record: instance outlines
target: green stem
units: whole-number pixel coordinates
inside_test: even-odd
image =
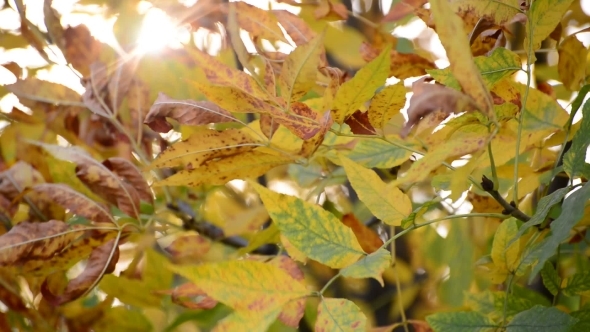
[[[399,305],[400,315],[402,319],[402,322],[405,332],[409,332],[406,314],[404,309],[401,285],[399,278],[399,274],[397,273],[395,245],[395,240],[391,244],[390,248],[392,260],[392,266],[394,270],[394,275],[396,286],[396,291],[398,299]],[[395,236],[395,227],[390,225],[390,233],[392,237]]]
[[[503,302],[502,322],[502,326],[506,325],[507,314],[507,310],[508,298],[511,291],[512,285],[514,279],[514,275],[510,274],[508,278],[506,287],[504,303]]]

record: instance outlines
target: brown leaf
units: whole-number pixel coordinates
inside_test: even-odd
[[[103,165],[113,172],[115,174],[124,179],[137,191],[139,198],[149,203],[153,203],[153,195],[148,184],[138,168],[128,160],[118,157],[113,157],[103,161]]]
[[[211,249],[212,241],[198,234],[188,233],[188,234],[180,236],[167,246],[164,250],[172,256],[174,260],[178,262],[187,261],[198,261]]]
[[[275,108],[272,108],[271,116],[279,123],[283,125],[287,128],[294,134],[302,139],[307,140],[313,137],[320,131],[321,127],[320,123],[318,122],[319,118],[318,114],[308,106],[301,102],[293,102],[289,113],[284,112]]]
[[[310,139],[303,142],[299,155],[304,157],[308,157],[312,155],[318,148],[322,143],[325,137],[325,135],[331,127],[333,123],[333,119],[332,119],[330,111],[326,111],[323,116],[320,120],[320,130]]]
[[[175,100],[160,92],[156,100],[150,109],[144,121],[150,128],[157,132],[167,133],[174,127],[164,118],[169,117],[177,121],[181,124],[188,125],[202,125],[212,123],[232,122],[236,120],[231,113],[212,103],[207,101],[179,100]]]
[[[33,191],[46,195],[50,200],[68,209],[71,213],[82,216],[94,222],[105,223],[115,223],[107,208],[89,198],[74,190],[70,187],[64,184],[46,183],[44,184],[38,184],[32,187]]]
[[[19,161],[10,168],[0,173],[0,195],[1,195],[12,201],[26,188],[40,183],[44,183],[45,181],[42,175],[29,164],[22,161]]]
[[[233,2],[229,5],[233,5],[236,11],[239,25],[241,28],[249,32],[252,36],[266,39],[272,41],[279,40],[288,43],[278,25],[277,19],[273,16],[271,12],[262,9],[240,1],[241,2]]]
[[[316,19],[334,20],[344,20],[348,19],[348,11],[345,5],[341,3],[333,3],[328,0],[324,0],[319,3],[318,7],[314,10],[314,15]]]
[[[295,43],[295,44],[299,46],[307,43],[317,36],[317,35],[308,25],[303,19],[296,15],[286,10],[273,10],[272,12],[276,17],[287,33]]]
[[[16,76],[17,80],[20,80],[22,77],[23,71],[21,67],[15,62],[9,62],[1,65],[8,70],[13,74]]]
[[[383,16],[382,23],[397,21],[412,13],[417,9],[423,6],[428,0],[402,0],[402,1],[395,3],[390,9],[387,15]]]
[[[436,65],[431,61],[424,58],[416,54],[406,54],[391,50],[390,57],[390,71],[389,76],[393,76],[401,80],[411,77],[426,75],[426,69],[435,69]],[[368,62],[374,60],[382,51],[373,47],[365,41],[361,46],[360,53],[364,60]]]
[[[351,228],[364,251],[370,254],[374,252],[380,248],[383,244],[383,242],[377,233],[358,220],[354,214],[350,213],[346,214],[342,217],[342,223],[347,226]]]
[[[33,108],[37,107],[37,103],[59,105],[81,105],[80,100],[80,95],[66,86],[41,80],[34,77],[29,77],[24,80],[18,80],[15,84],[5,85],[6,89],[15,94],[24,105]]]
[[[172,290],[162,291],[155,291],[159,294],[170,294],[172,302],[190,309],[196,310],[203,309],[211,309],[216,306],[218,302],[212,298],[207,295],[207,293],[196,285],[190,282],[188,282],[176,287]],[[198,301],[193,300],[198,298]]]
[[[408,120],[400,133],[400,137],[406,137],[409,133],[412,127],[419,122],[422,118],[435,111],[439,110],[447,114],[477,109],[477,107],[472,99],[468,96],[456,90],[437,84],[430,84],[425,82],[425,79],[421,79],[413,83],[412,88],[414,93],[410,100],[410,105],[407,112],[408,116]]]
[[[373,135],[377,133],[374,128],[369,121],[368,112],[362,112],[358,110],[345,120],[345,123],[349,125],[351,128],[352,133],[356,134],[367,135]]]
[[[42,295],[47,301],[56,306],[72,301],[82,296],[99,282],[103,275],[113,272],[119,259],[119,250],[117,241],[114,239],[94,249],[89,257],[84,271],[79,275],[70,281],[62,294],[56,295],[50,292],[45,281],[41,288]]]
[[[271,139],[274,134],[278,129],[280,125],[278,122],[274,121],[274,119],[268,114],[261,114],[260,117],[260,128],[262,132],[267,138]]]
[[[43,6],[44,21],[47,31],[48,35],[53,43],[63,52],[65,48],[64,34],[64,30],[61,24],[59,14],[56,10],[51,7],[53,0],[45,0]]]
[[[272,97],[276,97],[277,95],[276,84],[276,77],[272,62],[265,58],[263,58],[264,63],[265,63],[264,77],[264,82],[266,89],[271,95]]]
[[[79,25],[74,27],[69,27],[65,29],[63,36],[65,44],[65,50],[64,55],[68,62],[86,78],[91,74],[90,65],[99,59],[100,53],[103,45],[92,36],[88,28],[84,25]]]
[[[150,106],[150,89],[148,85],[138,78],[135,78],[131,83],[127,96],[126,104],[130,115],[130,124],[129,126],[134,134],[137,135],[137,133],[143,134],[142,127],[147,113]],[[141,142],[141,139],[137,140]]]
[[[90,76],[84,79],[83,83],[86,90],[82,97],[83,103],[88,109],[94,113],[108,118],[112,112],[106,102],[107,94],[105,90],[108,83],[108,77],[107,68],[104,63],[96,62],[91,64],[89,68]]]
[[[117,114],[119,107],[123,101],[127,94],[134,78],[134,75],[139,63],[140,59],[139,57],[133,57],[129,58],[123,58],[115,62],[120,63],[110,75],[107,87],[109,105],[114,113]]]

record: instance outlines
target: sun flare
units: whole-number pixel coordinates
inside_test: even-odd
[[[152,52],[156,52],[167,46],[173,46],[178,45],[183,41],[188,40],[189,36],[189,32],[186,28],[179,26],[163,11],[157,8],[149,8],[144,18],[142,28],[137,43],[138,43],[137,50],[142,53]]]

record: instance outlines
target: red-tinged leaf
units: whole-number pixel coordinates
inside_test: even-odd
[[[191,170],[183,170],[170,177],[155,183],[154,186],[161,186],[165,185],[172,186],[192,186],[197,187],[205,184],[210,185],[223,185],[234,179],[254,178],[259,176],[278,166],[290,163],[294,161],[292,158],[281,155],[273,155],[257,151],[251,151],[251,152],[235,155],[209,162],[199,168]]]
[[[195,49],[190,52],[193,59],[204,72],[209,82],[213,84],[236,88],[258,99],[267,100],[270,98],[270,94],[262,87],[258,83],[254,78],[242,71],[230,67],[213,57],[204,52]]]
[[[267,138],[271,139],[274,134],[278,129],[280,125],[277,121],[276,121],[268,114],[261,114],[260,117],[260,127],[261,131]]]
[[[283,125],[298,137],[304,140],[307,140],[313,137],[321,130],[320,117],[317,113],[304,103],[300,102],[291,103],[290,112],[283,112],[274,108],[271,114],[276,121]]]
[[[264,82],[266,89],[271,95],[272,97],[276,97],[277,95],[276,82],[275,71],[273,67],[272,62],[266,58],[263,59],[263,60],[265,64],[264,73]]]
[[[237,15],[239,26],[243,29],[247,31],[253,36],[258,37],[272,41],[281,41],[288,43],[278,25],[277,19],[273,16],[271,12],[267,11],[240,1],[231,3],[235,8]]]
[[[318,314],[315,326],[315,332],[347,331],[364,332],[366,328],[366,317],[356,305],[351,301],[345,299],[325,298],[324,297],[318,306]]]
[[[308,157],[312,155],[319,147],[323,142],[326,134],[331,127],[334,121],[331,116],[331,111],[325,111],[324,115],[320,121],[320,129],[315,136],[310,139],[303,142],[299,155],[304,157]]]
[[[345,5],[341,3],[334,3],[330,1],[320,1],[318,7],[314,10],[314,15],[316,19],[332,20],[344,20],[348,19],[348,11]]]
[[[351,129],[352,133],[356,134],[367,135],[372,135],[376,134],[375,127],[374,129],[369,120],[368,113],[357,110],[357,111],[350,116],[350,117],[345,120],[345,123],[349,125]]]
[[[275,16],[296,45],[302,45],[307,43],[311,41],[317,35],[308,25],[303,19],[292,13],[286,10],[273,10],[272,12]]]
[[[187,282],[178,286],[171,290],[163,291],[157,291],[158,294],[170,294],[172,302],[182,306],[193,310],[206,309],[213,309],[219,302],[208,296],[207,292],[197,286],[191,282]]]
[[[182,235],[177,238],[164,249],[168,253],[172,256],[175,261],[196,261],[202,258],[211,248],[212,244],[210,240],[196,233],[187,233],[189,234]]]
[[[364,251],[370,254],[374,252],[382,246],[383,242],[377,233],[373,230],[356,218],[354,214],[349,213],[344,215],[341,221],[345,225],[351,228]]]
[[[467,110],[472,110],[476,108],[474,101],[469,97],[458,91],[438,84],[430,84],[425,82],[423,78],[413,83],[412,88],[414,93],[410,100],[410,105],[408,109],[408,120],[400,133],[400,137],[406,137],[409,133],[412,127],[420,121],[424,117],[434,112],[439,110],[448,115],[454,112],[461,112]]]
[[[88,28],[82,24],[74,27],[67,27],[64,31],[63,37],[65,41],[65,50],[64,55],[68,62],[85,77],[90,76],[90,65],[99,59],[102,46],[102,44],[93,37]]]
[[[299,46],[286,57],[279,77],[278,84],[283,98],[289,102],[297,101],[316,85],[317,69],[320,62],[320,55],[323,49],[323,41],[324,33],[315,37],[309,42]]]
[[[94,228],[90,228],[80,225],[70,226],[61,221],[51,220],[46,222],[22,222],[13,227],[10,231],[0,237],[0,266],[11,271],[17,271],[24,274],[39,276],[44,276],[57,271],[69,269],[73,264],[86,257],[95,248],[114,238],[118,231],[109,222],[109,226],[96,224]]]
[[[43,296],[47,301],[56,306],[72,301],[80,297],[97,284],[104,274],[108,274],[113,272],[119,259],[119,254],[118,241],[114,239],[93,250],[89,258],[86,266],[82,273],[70,281],[62,294],[56,295],[50,292],[44,283],[41,288]]]
[[[414,12],[418,8],[422,7],[428,0],[402,0],[402,1],[395,3],[390,9],[388,14],[383,17],[382,21],[383,23],[397,21]]]
[[[65,184],[46,183],[44,184],[38,184],[32,187],[32,190],[38,193],[42,193],[48,197],[50,201],[54,202],[69,210],[71,213],[82,216],[94,222],[104,223],[115,222],[106,207],[81,194]]]
[[[416,54],[408,53],[401,53],[395,50],[390,50],[390,61],[389,76],[393,76],[401,80],[411,77],[426,75],[426,69],[435,69],[436,65],[431,61]],[[368,62],[373,60],[380,54],[380,50],[373,47],[365,41],[361,46],[360,52],[364,60]]]
[[[289,301],[283,308],[283,309],[279,315],[279,320],[288,326],[296,328],[299,326],[299,323],[304,314],[306,298]],[[278,256],[270,261],[269,263],[279,267],[290,275],[294,279],[304,284],[305,284],[303,271],[299,267],[296,262],[289,257],[284,255],[282,256]]]
[[[131,162],[129,160],[118,157],[112,157],[103,161],[103,165],[115,174],[129,183],[137,192],[141,200],[151,203],[153,203],[153,195],[148,184],[138,168]]]
[[[186,140],[174,144],[161,153],[154,161],[151,166],[159,168],[168,167],[182,166],[189,170],[197,168],[207,161],[220,158],[247,152],[261,145],[258,141],[251,137],[246,131],[237,129],[229,129],[222,131],[207,129],[193,134]]]

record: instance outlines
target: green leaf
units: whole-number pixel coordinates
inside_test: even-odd
[[[532,271],[529,280],[529,284],[542,268],[547,260],[554,255],[560,243],[566,240],[569,236],[571,230],[584,215],[585,202],[590,198],[590,183],[587,182],[586,184],[566,198],[562,206],[563,208],[561,215],[551,223],[551,234],[534,248],[533,258],[538,258],[538,262]]]
[[[333,120],[341,125],[347,117],[357,111],[362,104],[371,98],[375,94],[376,90],[384,85],[389,73],[390,61],[390,53],[391,47],[387,46],[381,53],[381,54],[358,71],[353,78],[344,83],[338,90],[335,97],[333,108]]]
[[[563,291],[566,295],[570,295],[572,296],[590,290],[590,272],[579,272],[566,279],[566,285],[563,289]]]
[[[502,291],[491,291],[487,290],[476,294],[470,293],[465,294],[466,298],[465,303],[473,310],[481,313],[493,319],[501,319],[501,316],[504,310],[504,303],[506,302],[506,317],[509,318],[523,311],[531,308],[540,303],[531,299],[520,296],[520,294],[510,294],[507,301],[505,301],[506,297],[506,293]]]
[[[507,326],[506,331],[511,332],[561,332],[559,331],[567,332],[579,320],[572,317],[554,307],[544,307],[538,305],[530,309],[517,314]]]
[[[318,306],[318,314],[315,326],[315,331],[320,332],[340,331],[363,332],[366,330],[366,318],[357,305],[350,301],[345,299],[324,298]]]
[[[391,265],[391,253],[384,249],[380,249],[365,257],[353,264],[341,270],[340,272],[342,276],[361,279],[366,278],[373,278],[380,282],[381,285],[384,286],[382,275],[385,269]]]
[[[399,147],[399,145],[412,147],[414,146],[393,136],[387,138],[388,140],[399,144],[398,146],[385,141],[377,139],[359,139],[359,141],[352,150],[345,155],[350,159],[368,168],[391,168],[400,165],[409,159],[412,154],[412,152],[407,149]]]
[[[334,215],[318,206],[304,201],[298,198],[274,192],[250,180],[250,183],[259,194],[269,214],[280,230],[282,235],[286,237],[293,246],[310,258],[333,268],[343,268],[355,262],[365,254],[351,229],[343,225]]]
[[[340,160],[348,176],[352,186],[358,195],[359,198],[376,217],[382,220],[385,224],[399,226],[402,220],[412,212],[412,205],[409,197],[396,187],[385,184],[374,171],[370,170],[359,165],[346,157],[341,156]]]
[[[579,319],[579,321],[574,325],[570,331],[571,332],[585,332],[590,331],[590,310],[588,309],[582,309],[584,310],[580,310],[572,312],[569,314],[573,317]]]
[[[431,327],[436,332],[486,332],[494,330],[497,327],[491,319],[481,313],[475,312],[449,312],[445,313],[438,313],[426,317],[426,320]]]
[[[540,271],[542,278],[543,284],[551,294],[555,296],[559,291],[561,283],[561,280],[557,272],[553,266],[550,262],[545,262],[544,268]]]
[[[516,219],[512,218],[504,220],[498,228],[495,234],[491,251],[491,256],[494,262],[494,265],[500,268],[510,271],[515,271],[518,265],[520,246],[520,242],[514,242],[510,244],[507,242],[516,235],[517,231]]]
[[[479,56],[474,58],[475,65],[481,74],[484,83],[487,88],[490,89],[503,79],[511,75],[522,68],[520,57],[515,53],[505,48],[497,48],[488,56]],[[438,82],[455,89],[460,89],[459,83],[452,73],[450,67],[443,69],[439,69],[427,70],[428,73]]]
[[[148,249],[145,253],[145,265],[143,269],[143,275],[142,280],[148,289],[155,291],[171,288],[173,277],[172,272],[167,268],[168,260],[166,257],[152,249]]]
[[[130,279],[123,276],[117,277],[110,274],[103,277],[99,285],[99,289],[108,295],[118,298],[122,302],[126,304],[141,308],[152,307],[159,307],[162,305],[160,297],[152,293],[153,289],[148,288],[147,285],[140,280],[136,279]]]
[[[542,41],[546,39],[560,22],[563,16],[569,8],[573,0],[534,0],[531,4],[527,17],[525,28],[525,38],[523,43],[525,50],[531,49],[533,52],[539,49]],[[528,38],[532,31],[532,40]]]
[[[110,308],[104,311],[104,316],[93,326],[93,330],[100,332],[106,332],[111,331],[115,328],[120,331],[139,332],[146,332],[153,331],[153,327],[149,320],[140,311],[134,310],[130,310],[122,306]]]
[[[320,59],[320,55],[323,49],[322,44],[324,35],[322,34],[315,37],[307,43],[298,47],[288,55],[284,62],[278,82],[282,96],[288,101],[297,101],[316,85],[317,69]]]
[[[563,199],[570,189],[570,187],[566,187],[558,190],[549,195],[544,197],[539,201],[538,206],[536,213],[532,216],[530,220],[523,224],[516,235],[511,241],[510,244],[511,244],[519,238],[529,229],[534,226],[541,224],[546,218],[551,209],[554,205],[559,203]]]
[[[590,166],[585,161],[587,149],[590,143],[590,101],[586,101],[582,109],[582,121],[579,129],[574,136],[570,149],[565,154],[563,158],[563,163],[564,169],[570,178],[582,176],[590,179]]]

